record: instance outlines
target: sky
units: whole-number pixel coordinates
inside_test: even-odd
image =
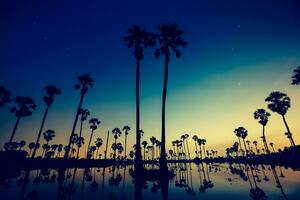
[[[196,135],[207,140],[207,148],[217,150],[224,155],[225,148],[232,145],[237,139],[232,131],[242,125],[249,131],[248,140],[257,140],[262,146],[260,139],[262,128],[253,118],[253,112],[259,108],[268,108],[264,100],[270,92],[279,90],[286,93],[291,97],[292,105],[286,117],[297,144],[300,144],[300,87],[290,85],[293,69],[300,65],[300,3],[296,0],[247,0],[243,1],[233,0],[181,0],[163,1],[159,0],[98,1],[94,0],[86,1],[26,1],[4,0],[0,6],[0,65],[1,73],[0,85],[5,85],[14,96],[25,95],[31,96],[37,104],[37,108],[33,115],[22,119],[15,135],[15,140],[34,141],[38,132],[45,106],[42,100],[45,86],[51,84],[61,88],[62,94],[55,99],[48,116],[44,129],[52,129],[56,131],[56,138],[51,142],[65,144],[70,134],[79,99],[79,92],[73,89],[77,76],[88,72],[95,81],[95,86],[87,92],[83,107],[90,110],[92,116],[100,119],[101,123],[93,138],[102,137],[105,141],[107,131],[117,127],[121,128],[127,124],[132,128],[129,137],[129,147],[135,142],[135,61],[131,51],[122,40],[132,25],[144,27],[153,32],[157,32],[158,25],[171,22],[177,23],[185,31],[183,36],[188,43],[186,48],[182,49],[182,57],[178,59],[172,57],[170,62],[166,117],[167,146],[169,150],[171,142],[187,132],[190,136],[190,149],[195,151],[191,136]],[[154,49],[145,50],[145,57],[141,64],[141,127],[145,133],[142,140],[148,140],[152,135],[160,140],[161,126],[161,101],[163,82],[163,58],[157,59],[153,56]],[[285,129],[281,118],[276,113],[272,113],[266,132],[270,142],[274,142],[275,149],[290,145],[284,135]],[[0,146],[9,139],[15,120],[14,114],[9,113],[10,105],[0,109]],[[84,134],[87,143],[90,132],[87,122],[84,126]]]

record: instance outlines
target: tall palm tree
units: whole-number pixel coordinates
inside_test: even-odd
[[[5,86],[0,85],[0,107],[2,107],[6,104],[10,102],[11,102],[12,98],[11,100],[11,92],[4,87]]]
[[[277,91],[270,93],[270,95],[264,100],[267,102],[269,102],[268,107],[268,108],[274,112],[275,112],[282,116],[283,121],[287,130],[287,132],[286,134],[291,143],[291,146],[295,147],[295,143],[293,139],[292,134],[289,128],[286,120],[285,117],[286,114],[291,105],[290,100],[290,98],[284,93]]]
[[[239,147],[241,151],[242,149],[242,145],[240,139],[241,137],[241,133],[239,131],[238,132],[236,128],[234,132],[235,134],[238,138],[238,143],[239,143],[238,147]]]
[[[164,55],[165,59],[164,74],[164,82],[162,98],[162,123],[161,144],[162,142],[161,151],[160,162],[161,168],[166,169],[166,150],[165,143],[166,145],[165,136],[165,116],[166,98],[167,94],[168,76],[168,69],[172,50],[175,54],[176,58],[179,58],[181,55],[179,48],[187,46],[186,45],[186,41],[182,38],[183,32],[178,26],[177,24],[163,24],[159,26],[159,33],[157,37],[158,37],[159,47],[155,50],[155,55],[157,58],[161,56],[159,55]]]
[[[146,148],[148,144],[148,142],[147,141],[143,141],[142,143],[144,150],[144,160],[146,160],[145,154]]]
[[[89,120],[91,132],[88,145],[87,150],[88,151],[89,151],[91,142],[93,135],[94,132],[97,128],[100,123],[101,123],[98,118],[92,118]]]
[[[80,100],[77,109],[74,122],[73,125],[69,140],[65,153],[64,158],[66,159],[68,158],[71,144],[71,138],[75,131],[78,119],[82,105],[84,97],[86,94],[89,88],[89,87],[93,87],[95,81],[87,74],[83,74],[85,75],[81,75],[77,78],[79,83],[75,84],[75,88],[76,90],[80,90]]]
[[[122,130],[124,131],[125,139],[125,160],[127,157],[126,151],[127,147],[127,135],[128,135],[131,128],[127,125],[125,125]]]
[[[117,143],[118,136],[119,138],[122,133],[120,129],[119,128],[115,128],[112,130],[112,135],[113,133],[115,141],[114,144],[115,148],[113,148],[114,152],[113,156],[115,160],[116,157]]]
[[[97,147],[96,154],[96,158],[98,156],[98,152],[100,147],[102,146],[103,142],[104,141],[100,138],[97,138],[95,142],[95,146]]]
[[[202,139],[200,138],[198,138],[197,141],[197,143],[199,146],[200,157],[202,160],[202,154],[203,156],[202,151],[202,145],[201,147],[202,143]],[[204,153],[205,153],[205,152],[204,151]]]
[[[43,130],[44,124],[45,123],[49,108],[50,108],[53,103],[54,99],[56,95],[60,95],[61,94],[61,90],[54,86],[53,86],[49,85],[51,86],[46,86],[46,94],[43,98],[44,103],[45,101],[46,107],[42,120],[42,121],[38,134],[35,144],[39,143],[40,137]],[[34,158],[37,149],[36,148],[37,145],[36,144],[31,157]]]
[[[186,137],[185,139],[185,135],[181,135],[181,137],[180,137],[182,142],[183,148],[184,155],[183,153],[184,159],[186,159],[186,154],[185,141]]]
[[[124,40],[128,48],[133,48],[133,54],[136,60],[136,145],[135,162],[135,166],[137,170],[141,170],[142,169],[142,165],[141,144],[141,138],[139,130],[140,130],[140,95],[139,91],[140,79],[140,63],[142,59],[143,61],[144,55],[144,49],[147,48],[154,46],[154,35],[138,26],[133,26],[132,28],[128,29],[128,34],[124,38]]]
[[[206,150],[205,147],[207,141],[205,140],[207,139],[202,139],[202,142],[201,142],[203,146],[203,151],[204,157],[205,159],[205,154]]]
[[[90,114],[91,113],[87,110],[89,109],[83,109],[81,108],[79,112],[80,118],[80,127],[79,136],[78,140],[76,144],[78,148],[77,151],[77,160],[79,157],[80,148],[84,143],[84,138],[82,136],[82,129],[84,121],[85,121]]]
[[[244,127],[238,127],[238,128],[233,131],[237,134],[235,135],[239,135],[243,140],[245,150],[248,155],[248,152],[245,140],[246,136],[247,138],[248,132]]]
[[[297,67],[297,68],[293,70],[292,83],[290,84],[295,85],[299,85],[300,83],[300,66]]]
[[[32,115],[32,111],[36,109],[36,105],[33,99],[28,96],[18,96],[14,98],[14,104],[17,104],[11,108],[10,109],[11,112],[14,113],[17,118],[15,125],[10,138],[9,140],[9,144],[11,144],[13,141],[14,136],[20,120],[23,116],[24,117]]]
[[[198,150],[197,146],[198,136],[196,135],[194,135],[192,139],[193,139],[195,143],[195,147],[196,151],[195,150],[196,156],[197,158],[198,156]]]
[[[258,122],[262,125],[263,129],[263,134],[261,138],[262,138],[263,142],[265,148],[267,153],[270,153],[267,142],[265,134],[265,128],[268,122],[268,118],[271,116],[270,113],[269,113],[264,109],[259,109],[254,112],[254,119],[256,119],[260,121]]]
[[[50,149],[49,142],[50,141],[55,137],[55,131],[51,129],[46,130],[43,134],[44,140],[45,138],[46,143],[47,144],[43,145],[43,152],[42,156],[47,153],[48,150]]]

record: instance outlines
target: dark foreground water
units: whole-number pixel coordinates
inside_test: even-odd
[[[164,185],[159,181],[147,181],[142,183],[140,188],[135,182],[130,175],[131,166],[124,166],[100,168],[78,169],[72,168],[64,171],[51,169],[33,170],[29,172],[23,171],[18,177],[11,179],[0,179],[0,199],[6,200],[11,199],[97,199],[136,199],[142,197],[142,199],[162,199],[168,197],[168,199],[237,199],[300,199],[300,172],[289,168],[266,166],[268,165],[251,166],[243,164],[203,164],[198,165],[194,164],[173,164],[168,167],[174,170],[176,176]],[[156,166],[145,166],[150,169]]]

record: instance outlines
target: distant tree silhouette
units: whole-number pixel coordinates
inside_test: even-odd
[[[205,153],[206,151],[205,146],[207,141],[205,140],[207,139],[202,139],[201,143],[203,147],[203,154],[205,158]]]
[[[255,144],[256,153],[259,154],[259,153],[258,146],[257,148],[258,142],[257,141],[253,141],[254,146]]]
[[[127,135],[128,135],[131,128],[127,125],[125,125],[122,130],[124,131],[125,139],[125,160],[127,157]]]
[[[99,148],[103,145],[103,140],[101,138],[97,138],[95,142],[95,144],[97,148],[96,153],[96,158],[98,155]]]
[[[144,156],[143,154],[144,160],[146,160],[145,154],[146,148],[148,144],[148,142],[147,141],[143,141],[142,143],[144,150]]]
[[[290,130],[286,121],[285,116],[287,112],[291,105],[290,100],[290,98],[284,93],[277,91],[273,92],[264,100],[269,103],[268,106],[268,108],[274,112],[275,112],[282,116],[283,121],[287,130],[287,132],[286,134],[291,143],[291,146],[295,146],[295,143],[293,139],[292,134]]]
[[[113,136],[114,134],[114,137],[115,141],[113,146],[112,144],[113,151],[114,149],[114,153],[113,156],[115,160],[116,157],[117,143],[118,136],[119,138],[121,134],[122,133],[120,129],[118,128],[114,128],[112,131]]]
[[[33,99],[28,96],[18,96],[14,98],[14,104],[16,105],[11,108],[10,109],[11,112],[15,113],[15,115],[17,118],[15,125],[10,138],[9,140],[9,144],[11,144],[13,141],[14,136],[16,132],[19,122],[22,117],[24,117],[32,115],[32,111],[36,109],[36,105]]]
[[[267,142],[265,134],[265,128],[268,122],[268,118],[271,116],[270,113],[269,113],[264,109],[259,109],[254,112],[254,119],[256,119],[260,121],[258,122],[262,125],[263,129],[263,134],[261,138],[262,138],[263,142],[265,148],[267,153],[270,153]]]
[[[77,150],[77,154],[76,158],[78,159],[79,158],[80,148],[84,143],[84,138],[82,136],[82,129],[84,121],[85,121],[90,114],[91,113],[87,110],[89,109],[80,109],[79,114],[81,116],[80,119],[80,126],[79,137],[77,143],[78,148]]]
[[[270,145],[274,153],[276,153],[275,149],[274,148],[274,143],[272,142],[270,142]]]
[[[11,94],[11,92],[4,87],[5,86],[0,85],[0,107],[2,107],[6,104],[12,101]]]
[[[162,169],[165,170],[166,168],[166,149],[165,144],[166,146],[165,134],[166,136],[165,129],[165,111],[166,103],[168,76],[168,69],[172,50],[174,52],[176,57],[179,58],[181,55],[179,48],[184,47],[186,46],[186,42],[182,37],[182,36],[184,32],[179,28],[177,24],[163,24],[159,26],[159,30],[158,39],[159,46],[155,51],[155,55],[157,58],[161,56],[159,55],[164,55],[165,59],[164,80],[163,92],[162,97],[162,123],[161,144],[162,142],[161,149],[160,164]]]
[[[46,147],[42,149],[44,149],[43,156],[44,154],[44,153],[47,153],[44,151],[50,148],[49,143],[55,136],[55,131],[51,129],[49,129],[47,130],[43,133],[43,136],[46,142],[46,145],[43,147]]]
[[[198,155],[198,149],[197,145],[198,137],[197,135],[194,135],[192,139],[194,140],[195,144],[195,149],[196,157],[200,157]]]
[[[60,95],[61,94],[61,90],[54,86],[50,85],[51,86],[46,86],[46,94],[43,98],[43,102],[44,101],[46,105],[46,109],[45,109],[42,121],[38,134],[35,144],[39,143],[40,137],[43,130],[44,124],[45,123],[49,108],[50,108],[53,103],[54,99],[56,95]],[[34,148],[33,152],[31,157],[34,158],[36,153],[37,148]],[[37,146],[36,144],[35,147]]]
[[[185,134],[186,143],[187,147],[187,151],[189,159],[191,159],[190,156],[189,146],[188,137],[189,139],[189,134]]]
[[[245,138],[247,137],[248,133],[248,131],[243,127],[238,127],[238,128],[234,130],[234,134],[235,132],[237,136],[242,138],[243,140],[245,150],[248,155],[248,151],[246,145]]]
[[[80,112],[82,105],[84,97],[86,93],[87,92],[89,87],[93,87],[95,81],[89,76],[91,75],[86,74],[78,76],[78,80],[79,82],[75,85],[75,89],[78,90],[80,90],[80,98],[79,105],[78,105],[76,113],[75,118],[70,136],[66,151],[64,157],[66,159],[68,158],[71,144],[71,139],[75,131],[76,127],[76,126]]]
[[[29,150],[28,157],[30,157],[32,151],[35,147],[35,143],[34,142],[30,142],[28,145]]]
[[[99,118],[92,118],[89,120],[91,132],[88,145],[87,150],[89,151],[90,146],[92,139],[94,131],[97,129],[97,124],[98,126],[101,122],[97,119]]]
[[[139,95],[140,73],[140,63],[142,59],[143,61],[144,55],[144,49],[147,48],[154,46],[154,35],[138,26],[133,26],[132,28],[128,29],[128,35],[124,37],[124,40],[126,44],[129,48],[133,48],[133,54],[136,60],[136,146],[135,161],[136,169],[141,170],[142,168],[142,163],[141,146],[140,142],[141,138],[139,130],[140,130],[140,99]]]
[[[300,83],[300,66],[297,67],[297,68],[293,70],[292,83],[290,84],[295,85],[299,85]]]
[[[154,146],[157,139],[155,138],[157,137],[152,136],[150,139],[150,140],[152,144],[152,160],[154,160],[155,156],[155,150]]]

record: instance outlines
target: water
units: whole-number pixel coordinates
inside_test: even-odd
[[[290,168],[286,169],[282,167],[273,167],[265,165],[253,166],[242,164],[203,164],[198,165],[194,164],[173,164],[168,167],[174,170],[176,175],[173,179],[169,180],[167,192],[169,199],[234,199],[299,199],[300,195],[300,172]],[[23,181],[27,173],[23,170],[19,176],[11,179],[0,179],[0,189],[1,199],[58,199],[59,196],[62,199],[135,199],[138,190],[129,172],[134,166],[120,166],[116,167],[77,169],[73,168],[65,170],[65,178],[61,179],[59,174],[63,174],[63,170],[47,169],[30,171],[27,181]],[[148,181],[142,184],[141,194],[143,199],[162,199],[162,191],[164,187],[157,181],[152,182]],[[155,168],[155,166],[145,166],[148,168]]]

